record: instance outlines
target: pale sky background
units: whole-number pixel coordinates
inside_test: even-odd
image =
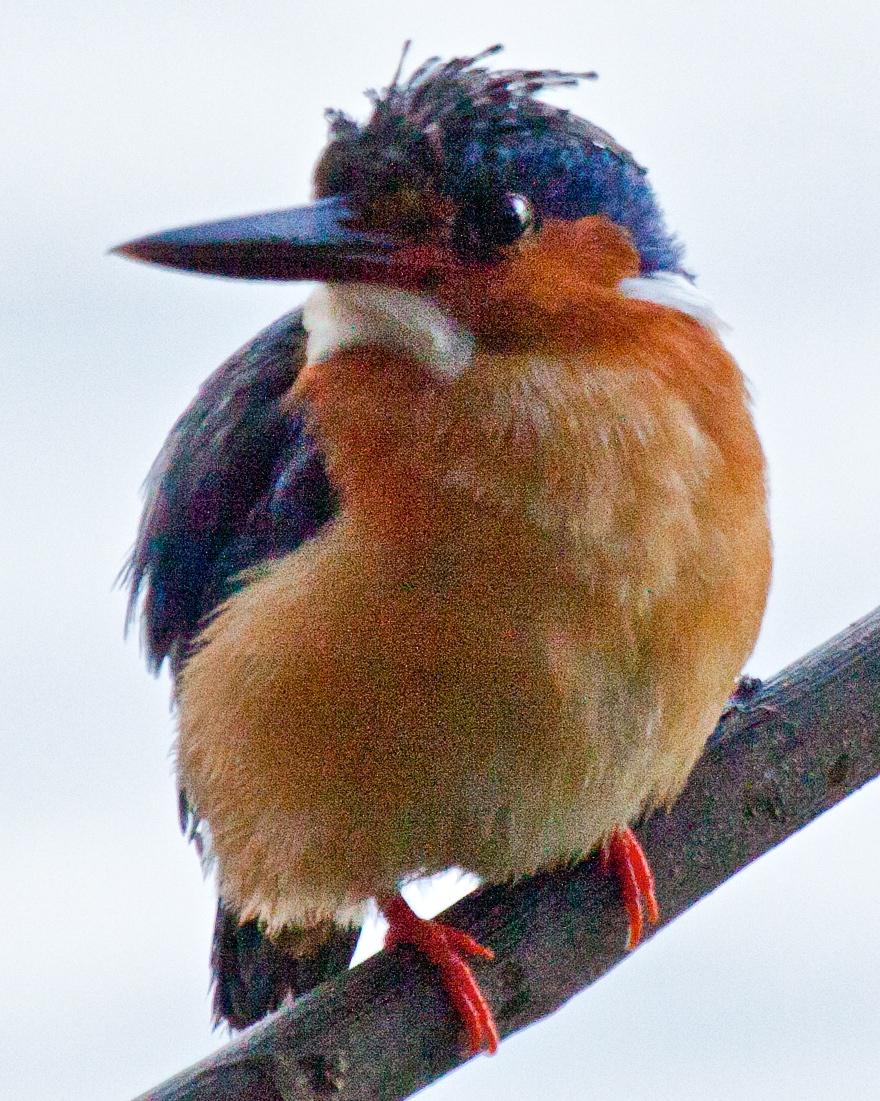
[[[768,676],[880,602],[877,563],[880,380],[880,153],[880,5],[876,0],[521,3],[450,0],[431,6],[409,3],[49,2],[6,5],[0,31],[0,181],[4,218],[0,241],[0,478],[2,575],[4,579],[0,879],[0,1098],[124,1101],[205,1054],[223,1038],[210,1033],[207,962],[214,895],[176,829],[167,682],[147,677],[134,639],[122,643],[123,597],[111,587],[134,535],[142,478],[171,424],[205,376],[237,346],[304,296],[304,287],[224,282],[153,270],[104,255],[119,241],[168,226],[292,204],[307,197],[310,167],[324,139],[326,105],[364,113],[363,88],[388,83],[405,36],[414,38],[413,61],[507,43],[501,64],[599,70],[602,80],[563,95],[565,103],[608,129],[645,163],[702,284],[732,327],[728,342],[750,377],[771,471],[777,572],[765,626],[750,670]],[[432,1100],[627,1098],[636,1101],[873,1098],[880,1078],[879,789],[875,784],[722,888],[566,1008],[426,1092]]]

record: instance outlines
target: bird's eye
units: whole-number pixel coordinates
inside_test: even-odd
[[[515,220],[519,230],[518,236],[537,228],[536,214],[533,205],[528,198],[520,194],[508,193],[506,197],[506,204],[509,210],[511,218]]]
[[[519,193],[506,193],[495,216],[492,236],[495,243],[502,246],[511,244],[527,233],[536,228],[536,216],[534,208],[529,199]]]
[[[468,203],[463,208],[455,225],[454,232],[455,246],[463,256],[490,262],[499,260],[504,250],[540,226],[539,218],[530,200],[521,194],[509,192],[500,194],[487,187],[475,187]]]

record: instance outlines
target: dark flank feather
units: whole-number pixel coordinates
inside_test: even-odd
[[[225,362],[206,382],[172,430],[148,477],[144,512],[133,553],[123,575],[130,592],[129,622],[139,611],[144,643],[151,666],[157,670],[167,657],[176,678],[195,638],[215,607],[234,589],[238,573],[264,560],[288,553],[316,533],[335,511],[335,501],[321,454],[299,414],[282,409],[282,398],[293,383],[304,359],[305,335],[298,310],[276,321]],[[240,923],[219,900],[212,953],[215,1015],[240,1029],[277,1007],[289,995],[301,994],[347,966],[356,941],[357,931],[321,930],[330,937],[324,942],[291,928],[276,943],[265,938],[255,922]],[[203,837],[196,811],[181,792],[181,826],[202,854]]]

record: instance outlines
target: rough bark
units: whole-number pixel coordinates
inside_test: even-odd
[[[723,717],[673,812],[654,814],[638,832],[654,869],[665,925],[743,867],[880,773],[880,612],[879,608],[760,687],[742,692]],[[407,949],[381,954],[275,1014],[205,1060],[144,1095],[137,1101],[393,1101],[404,1098],[464,1061],[459,1028],[429,966]],[[497,952],[494,964],[477,964],[478,976],[504,1036],[549,1014],[625,957],[625,922],[615,885],[591,862],[472,894],[446,913],[449,921],[470,931]]]

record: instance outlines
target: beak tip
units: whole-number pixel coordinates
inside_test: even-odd
[[[107,250],[107,255],[112,256],[118,256],[130,259],[141,260],[149,258],[145,251],[141,246],[143,242],[139,239],[122,243]]]
[[[170,234],[159,233],[125,242],[108,249],[108,255],[116,256],[146,264],[196,271],[200,268],[195,261],[194,249],[186,247],[186,241],[169,240]]]

